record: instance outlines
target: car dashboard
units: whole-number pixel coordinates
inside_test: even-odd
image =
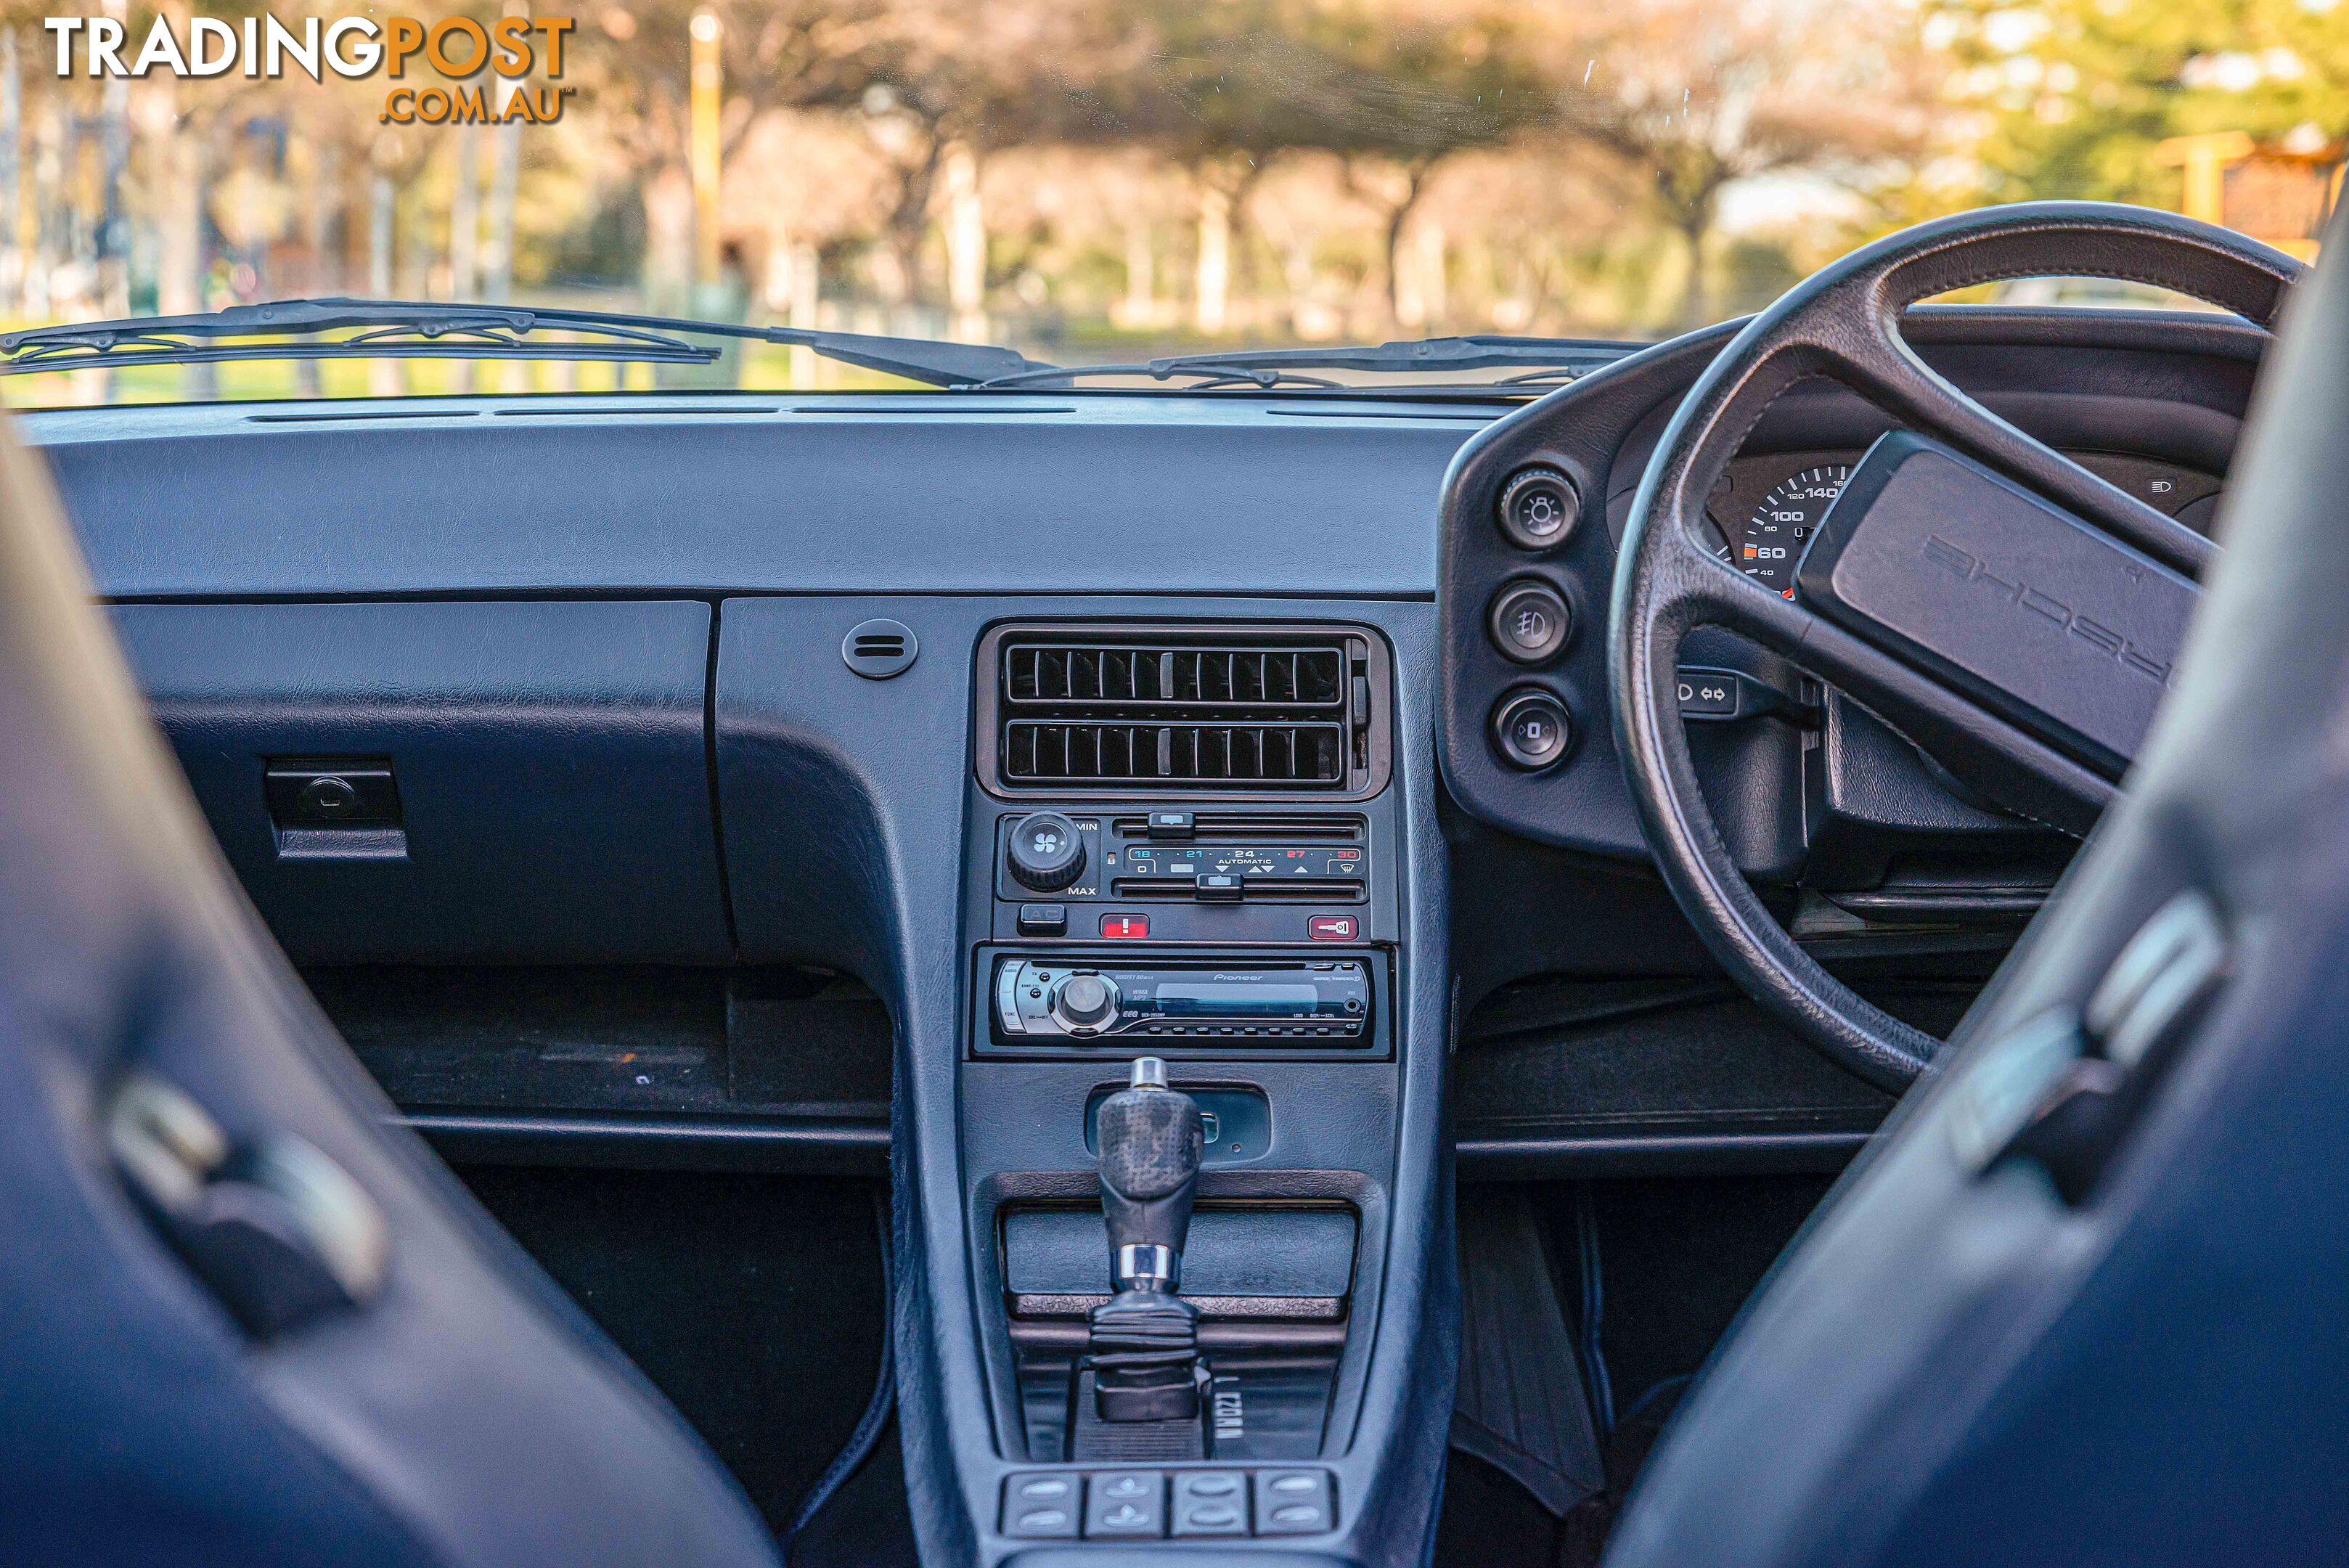
[[[1652,871],[1614,752],[1602,636],[1616,550],[1645,461],[1678,397],[1730,334],[1720,327],[1645,350],[1538,401],[1360,393],[695,394],[123,409],[30,415],[129,657],[238,878],[401,1117],[462,1158],[892,1172],[900,1269],[925,1282],[897,1322],[926,1347],[905,1417],[909,1462],[931,1476],[924,1539],[996,1563],[1059,1527],[1023,1527],[1022,1478],[1122,1457],[1068,1390],[1099,1273],[1094,1121],[1136,1055],[1160,1056],[1212,1116],[1192,1279],[1218,1372],[1212,1456],[1258,1477],[1309,1476],[1312,1520],[1257,1517],[1241,1533],[1330,1537],[1364,1562],[1419,1525],[1381,1495],[1391,1441],[1428,1441],[1407,1395],[1444,1356],[1452,1175],[1836,1168],[1890,1108],[1724,986]],[[1945,1033],[2069,860],[2073,841],[1983,802],[1863,709],[1726,633],[1692,644],[1681,694],[1706,794],[1738,860],[1803,941],[1891,1011]],[[1995,411],[2199,531],[2209,531],[2266,338],[2233,317],[1948,308],[1911,318],[1916,351]],[[1825,382],[1771,409],[1708,508],[1727,558],[1774,587],[1887,418]]]

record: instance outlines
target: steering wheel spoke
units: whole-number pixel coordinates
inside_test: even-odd
[[[2165,213],[2093,203],[2029,203],[1962,214],[1895,234],[1828,266],[1757,317],[1719,355],[1683,400],[1648,463],[1624,535],[1610,607],[1609,676],[1619,753],[1660,868],[1684,912],[1731,977],[1826,1055],[1868,1081],[1897,1090],[1926,1068],[1938,1043],[1854,994],[1776,923],[1739,872],[1706,808],[1677,706],[1680,645],[1695,626],[1720,626],[1758,643],[1856,700],[2011,810],[2078,835],[2106,805],[2151,714],[2212,546],[1993,414],[1920,359],[1899,333],[1906,306],[1940,293],[2010,276],[2085,274],[2134,279],[2205,298],[2271,327],[2300,265],[2244,237]],[[1811,375],[1840,380],[1908,428],[1880,441],[1828,513],[1785,594],[1754,583],[1701,545],[1694,530],[1703,500],[1772,400]]]
[[[2077,836],[2085,835],[2113,795],[2113,782],[1938,676],[1836,624],[1794,597],[1774,592],[1704,551],[1686,527],[1671,527],[1674,586],[1660,591],[1651,681],[1660,705],[1673,702],[1679,647],[1687,631],[1704,625],[1731,630],[1852,697],[1942,763],[1982,786],[1984,794],[2019,815]]]
[[[2102,479],[1992,411],[1924,363],[1900,336],[1892,321],[1876,319],[1853,353],[1833,350],[1831,374],[1913,431],[1927,431],[2182,575],[2198,577],[2215,554],[2210,541]]]

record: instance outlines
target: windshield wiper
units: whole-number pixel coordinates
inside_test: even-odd
[[[942,388],[966,387],[1048,368],[1008,348],[836,332],[564,309],[320,297],[236,306],[212,313],[48,326],[0,334],[0,376],[105,367],[354,358],[516,358],[704,364],[719,359],[721,348],[686,340],[686,334],[802,347],[826,358]],[[295,340],[274,342],[224,341],[280,335]],[[536,332],[563,332],[574,337],[533,339]],[[308,336],[349,331],[348,337]]]
[[[1282,369],[1228,362],[1215,355],[1165,357],[1145,362],[1096,364],[1074,367],[1040,365],[1024,371],[993,378],[970,389],[980,390],[1006,389],[1073,382],[1074,379],[1118,376],[1145,377],[1163,381],[1179,378],[1189,379],[1185,390],[1199,390],[1227,384],[1246,384],[1264,390],[1284,385],[1299,385],[1319,389],[1342,389],[1341,383]]]
[[[1487,335],[1393,341],[1377,345],[1316,347],[1206,352],[1157,358],[1146,362],[1059,368],[1045,366],[981,383],[981,389],[1024,385],[1049,386],[1075,378],[1115,375],[1145,376],[1163,380],[1179,376],[1216,381],[1245,381],[1265,389],[1287,382],[1328,387],[1333,382],[1296,373],[1315,369],[1387,374],[1463,371],[1524,367],[1528,373],[1496,383],[1504,387],[1569,379],[1621,358],[1633,346],[1600,339],[1540,338]]]

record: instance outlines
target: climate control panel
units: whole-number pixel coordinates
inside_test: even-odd
[[[999,940],[1259,945],[1378,942],[1392,926],[1392,909],[1383,815],[1380,810],[1261,809],[1175,805],[1093,808],[1040,805],[1028,809],[999,809],[983,823],[987,894],[994,909],[989,934]]]
[[[998,897],[1235,903],[1256,902],[1359,904],[1369,897],[1371,861],[1367,819],[1353,813],[1243,813],[1156,809],[1126,813],[1039,811],[1006,815],[1000,823]]]

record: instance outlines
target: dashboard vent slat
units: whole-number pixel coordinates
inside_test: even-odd
[[[1356,739],[1368,723],[1368,714],[1353,711],[1360,652],[1341,635],[1286,631],[1257,638],[1210,632],[1121,636],[1105,628],[1087,634],[1017,636],[1002,642],[997,679],[999,763],[1007,785],[1344,790],[1355,784]]]
[[[1343,728],[1335,722],[1230,725],[1140,726],[1112,722],[1011,720],[1006,728],[1006,779],[1019,783],[1110,783],[1132,781],[1247,785],[1263,784],[1335,789],[1345,784]]]
[[[1014,709],[1041,704],[1125,707],[1143,703],[1156,710],[1333,710],[1344,707],[1346,658],[1342,647],[1288,649],[1119,647],[1112,645],[1011,643],[1005,648],[1002,695]]]

